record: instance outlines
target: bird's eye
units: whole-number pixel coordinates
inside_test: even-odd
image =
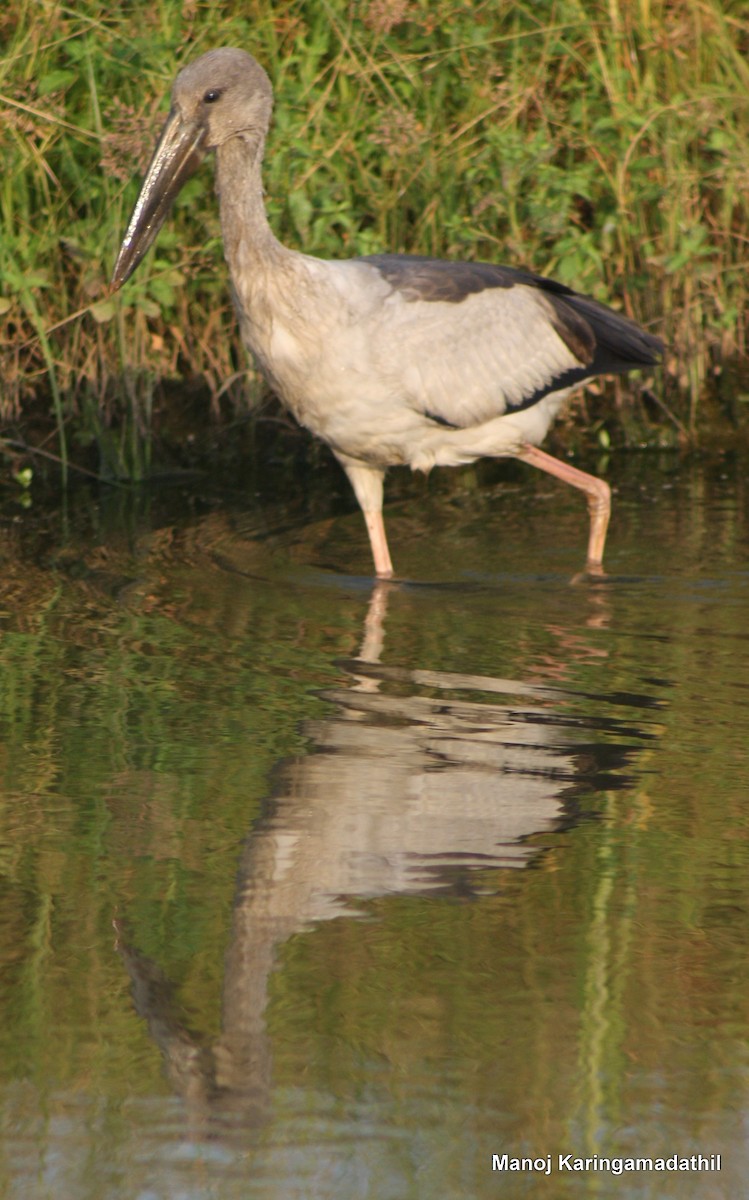
[[[212,104],[219,100],[222,94],[222,89],[210,89],[205,94],[202,101],[206,104]]]

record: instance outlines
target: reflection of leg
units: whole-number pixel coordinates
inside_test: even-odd
[[[364,635],[358,657],[361,661],[371,663],[378,663],[383,649],[384,641],[384,622],[387,611],[388,595],[392,588],[399,586],[386,581],[379,581],[374,585],[364,625]]]
[[[534,446],[526,445],[518,455],[520,459],[540,469],[581,490],[586,494],[590,519],[590,528],[587,557],[587,568],[598,572],[601,568],[611,505],[611,494],[609,485],[604,481],[557,459]]]

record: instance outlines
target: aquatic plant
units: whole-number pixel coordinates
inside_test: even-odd
[[[209,171],[189,183],[149,260],[117,298],[108,296],[108,274],[177,69],[212,45],[244,45],[269,67],[278,105],[265,172],[271,218],[282,240],[331,258],[387,249],[524,264],[615,304],[667,338],[670,356],[655,388],[613,387],[615,417],[591,423],[601,441],[692,438],[716,414],[741,425],[746,409],[737,368],[746,349],[749,142],[749,23],[740,2],[665,0],[525,3],[451,0],[293,0],[288,4],[137,3],[114,10],[95,0],[76,5],[10,0],[0,17],[5,53],[0,65],[3,173],[0,188],[0,419],[6,427],[42,406],[53,418],[59,457],[95,440],[107,475],[138,476],[147,471],[154,402],[164,381],[198,381],[226,417],[249,410],[263,393],[239,340],[228,292]]]

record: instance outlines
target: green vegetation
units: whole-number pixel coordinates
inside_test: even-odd
[[[521,263],[618,305],[664,335],[671,347],[654,406],[625,400],[632,389],[617,390],[615,434],[629,439],[693,437],[710,415],[740,426],[746,412],[739,368],[746,345],[746,248],[749,243],[749,22],[743,0],[540,0],[536,3],[488,0],[243,0],[172,0],[111,6],[84,0],[73,8],[52,0],[8,0],[0,19],[4,56],[0,64],[2,175],[0,182],[0,420],[4,429],[40,408],[52,415],[63,459],[74,430],[76,447],[97,443],[108,473],[138,475],[146,471],[154,395],[166,380],[202,385],[226,418],[247,410],[261,394],[234,326],[208,168],[187,186],[154,251],[119,297],[108,297],[107,277],[162,117],[172,79],[181,65],[212,46],[232,43],[249,49],[268,67],[276,89],[277,107],[266,167],[267,200],[280,238],[321,256],[343,256],[389,249]]]

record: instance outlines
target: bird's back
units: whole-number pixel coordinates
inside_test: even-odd
[[[482,263],[464,263],[397,255],[380,255],[342,261],[326,261],[288,251],[284,269],[269,277],[267,287],[238,298],[245,339],[279,394],[301,422],[343,454],[382,465],[413,462],[420,438],[433,433],[434,424],[463,430],[541,406],[525,423],[529,439],[542,439],[567,390],[596,374],[621,372],[656,362],[660,343],[622,315],[555,282],[519,270]]]

